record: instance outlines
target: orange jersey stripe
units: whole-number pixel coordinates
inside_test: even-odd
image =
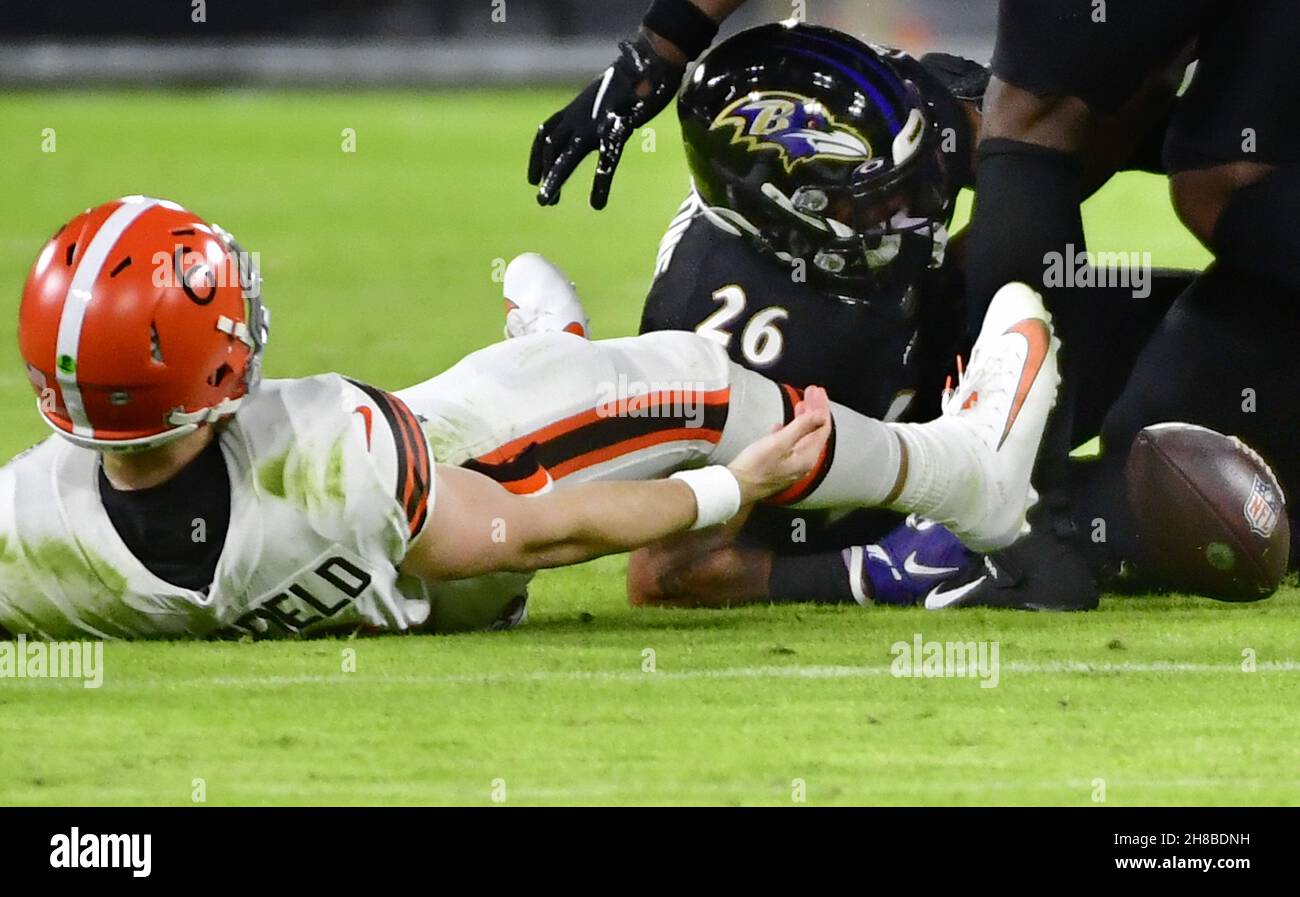
[[[558,479],[580,470],[653,446],[670,442],[695,440],[708,442],[715,445],[720,441],[723,433],[719,430],[711,430],[700,428],[675,428],[667,429],[626,440],[594,450],[567,460],[555,466],[552,470],[553,477]]]
[[[718,407],[729,404],[729,388],[709,391],[672,391],[652,393],[594,407],[545,426],[509,442],[482,456],[481,460],[490,459],[498,463],[520,454],[533,444],[544,444],[588,426],[605,420],[632,417],[650,409],[666,406]]]

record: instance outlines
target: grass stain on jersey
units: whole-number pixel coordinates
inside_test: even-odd
[[[339,503],[343,503],[346,497],[344,486],[344,440],[338,439],[330,451],[325,476],[325,495],[330,499]]]
[[[295,448],[269,460],[258,469],[257,483],[264,492],[306,509],[333,503],[342,504],[346,501],[345,480],[345,442],[341,436],[325,454],[318,452],[311,447]]]
[[[285,475],[285,467],[288,456],[287,452],[277,458],[273,458],[260,467],[257,478],[259,485],[264,492],[280,498],[286,498]]]
[[[473,440],[474,427],[470,424],[460,424],[446,417],[421,421],[421,428],[429,445],[432,459],[436,463],[458,465],[472,458],[474,449]]]
[[[54,580],[59,591],[81,598],[76,617],[101,630],[112,631],[121,627],[106,624],[114,618],[115,604],[125,598],[128,588],[127,577],[95,552],[62,539],[48,538],[30,542],[0,536],[0,598],[10,597],[13,612],[37,628],[42,636],[49,638],[70,638],[85,635],[80,629],[70,625],[56,604],[47,600],[48,590],[42,587],[43,581]],[[92,605],[84,600],[90,596],[102,603]]]
[[[61,582],[83,582],[97,591],[103,591],[115,598],[119,598],[126,593],[127,577],[101,557],[83,546],[79,547],[61,539],[47,539],[23,546],[30,562],[33,567],[53,573]]]

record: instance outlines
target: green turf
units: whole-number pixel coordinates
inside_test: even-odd
[[[0,680],[0,803],[191,803],[195,779],[204,779],[207,803],[492,803],[494,780],[503,780],[506,803],[687,803],[791,804],[799,779],[810,803],[1093,803],[1103,790],[1106,803],[1300,803],[1300,725],[1292,711],[1300,694],[1300,594],[1291,589],[1261,605],[1230,606],[1189,598],[1107,599],[1098,613],[1073,616],[807,607],[714,612],[630,611],[623,600],[621,559],[540,576],[527,625],[511,633],[307,643],[107,645],[105,687],[90,691],[65,682]],[[522,177],[531,129],[562,97],[559,93],[439,94],[29,94],[0,96],[0,150],[7,182],[0,224],[0,315],[12,322],[24,274],[42,240],[77,209],[127,191],[170,195],[229,228],[260,252],[276,322],[267,367],[272,377],[335,369],[392,388],[426,377],[499,334],[499,291],[493,263],[530,248],[559,259],[579,284],[601,337],[633,331],[659,236],[686,188],[679,150],[665,118],[652,154],[630,147],[610,209],[598,216],[585,208],[585,168],[560,209],[537,209]],[[1152,251],[1156,265],[1200,265],[1205,254],[1175,225],[1161,181],[1138,176],[1123,179],[1087,206],[1093,248]],[[970,679],[909,679],[890,676],[891,644],[926,640],[997,642],[1001,667],[997,688]],[[0,372],[0,452],[10,454],[43,436],[12,340]],[[342,129],[356,129],[357,153],[341,153]],[[57,153],[40,152],[45,128],[55,129]],[[356,673],[341,672],[346,650],[355,650]],[[1242,671],[1243,651],[1257,660],[1256,672]]]

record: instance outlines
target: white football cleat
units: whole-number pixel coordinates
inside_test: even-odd
[[[557,266],[538,253],[524,253],[514,258],[505,269],[503,288],[506,310],[505,337],[509,339],[538,333],[567,332],[587,338],[589,330],[588,319],[573,284]]]
[[[955,390],[945,398],[940,427],[949,440],[962,440],[981,476],[967,478],[957,487],[970,492],[956,497],[954,519],[944,521],[967,546],[979,552],[1004,548],[1028,531],[1027,514],[1038,498],[1029,481],[1049,415],[1055,403],[1060,382],[1057,357],[1059,343],[1040,295],[1021,282],[1003,286],[993,298],[967,366]]]

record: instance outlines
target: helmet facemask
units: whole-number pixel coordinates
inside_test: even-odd
[[[935,185],[943,183],[940,155],[932,150],[932,135],[927,133],[919,148],[897,168],[882,177],[879,173],[887,161],[880,158],[860,164],[847,183],[808,183],[787,195],[769,181],[759,187],[765,220],[759,223],[728,209],[715,206],[705,209],[712,222],[747,237],[758,248],[790,265],[801,260],[807,267],[809,279],[846,301],[855,302],[898,294],[915,280],[921,271],[941,265],[948,238],[946,226],[951,205]],[[760,205],[753,201],[742,205]]]
[[[249,357],[244,367],[242,394],[214,406],[189,413],[177,408],[168,417],[168,423],[179,429],[191,431],[204,423],[214,423],[234,414],[246,398],[253,394],[261,380],[261,361],[269,336],[270,312],[261,300],[262,276],[255,255],[244,251],[233,235],[218,225],[212,224],[211,229],[224,243],[231,258],[235,261],[244,307],[244,322],[237,322],[223,316],[218,321],[217,328],[249,346]],[[165,441],[171,441],[173,431],[161,434]]]
[[[237,263],[241,290],[245,305],[246,337],[244,341],[250,346],[251,355],[245,369],[244,380],[247,395],[251,395],[260,383],[262,358],[269,338],[271,318],[269,309],[262,300],[263,279],[256,255],[245,251],[231,233],[215,223],[211,228],[226,244],[230,253]]]

